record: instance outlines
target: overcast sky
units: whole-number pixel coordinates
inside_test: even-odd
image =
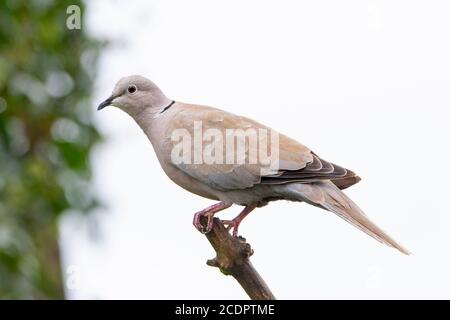
[[[346,192],[377,224],[415,254],[409,258],[377,242],[332,214],[305,204],[278,202],[253,212],[241,225],[240,232],[255,249],[253,263],[278,298],[293,299],[316,298],[449,298],[450,275],[450,213],[445,201],[448,197],[449,130],[450,44],[450,3],[446,1],[255,1],[103,1],[89,1],[86,27],[93,35],[110,38],[113,44],[103,52],[93,106],[108,96],[117,80],[126,75],[141,74],[153,80],[167,95],[175,100],[210,105],[253,118],[298,140],[326,159],[355,171],[364,179]],[[193,213],[213,203],[177,187],[165,176],[146,137],[130,117],[118,109],[108,108],[94,116],[107,141],[94,153],[95,187],[107,207],[96,214],[101,239],[94,243],[89,235],[90,224],[74,215],[63,221],[61,238],[68,298],[222,299],[247,299],[237,282],[204,263],[215,255],[208,242],[191,224]],[[219,216],[230,218],[239,212],[237,206]]]

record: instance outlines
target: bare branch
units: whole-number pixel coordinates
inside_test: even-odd
[[[253,252],[250,246],[243,237],[233,237],[218,218],[214,218],[214,224],[212,230],[205,235],[216,252],[216,257],[207,261],[207,265],[219,268],[223,274],[233,276],[239,283],[252,300],[275,300],[275,298],[265,282],[255,269],[249,259]],[[206,218],[201,218],[201,223],[206,226]]]

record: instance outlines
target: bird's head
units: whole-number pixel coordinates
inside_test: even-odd
[[[121,79],[116,84],[110,97],[109,97],[98,106],[97,111],[111,105],[119,108],[128,113],[134,117],[142,113],[143,110],[147,110],[157,112],[170,102],[170,101],[154,83],[145,77],[137,75],[128,76]]]

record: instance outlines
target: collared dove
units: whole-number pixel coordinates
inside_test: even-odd
[[[406,254],[410,253],[374,224],[352,200],[340,190],[359,182],[360,178],[352,171],[331,163],[322,159],[304,145],[253,120],[212,107],[182,103],[171,100],[151,81],[141,76],[129,76],[121,79],[114,88],[111,96],[98,106],[98,111],[109,105],[118,107],[130,115],[138,124],[147,136],[152,144],[163,170],[171,180],[183,188],[193,193],[219,202],[195,214],[193,223],[198,230],[205,233],[211,231],[214,214],[229,207],[233,204],[244,206],[243,210],[234,220],[223,220],[229,229],[233,229],[233,235],[237,236],[239,224],[252,210],[276,200],[287,200],[307,203],[334,213],[379,241],[397,249]],[[238,161],[233,149],[226,144],[222,149],[218,148],[226,141],[232,130],[240,130],[249,133],[271,132],[271,141],[262,134],[255,143],[245,143],[243,157]],[[249,161],[251,155],[260,154],[264,141],[276,156],[276,166],[267,168],[267,162]],[[207,219],[207,226],[203,227],[199,220],[204,215]]]

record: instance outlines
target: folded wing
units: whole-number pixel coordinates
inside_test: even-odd
[[[247,141],[245,148],[245,163],[194,163],[194,161],[173,164],[190,176],[214,188],[221,190],[232,190],[249,188],[257,184],[285,184],[294,182],[307,183],[323,180],[332,180],[341,190],[361,180],[351,171],[322,159],[305,146],[296,141],[265,126],[251,119],[206,106],[186,105],[185,109],[181,111],[172,119],[170,127],[165,131],[168,139],[175,129],[185,129],[193,137],[201,124],[202,134],[210,129],[216,130],[226,137],[228,130],[240,129],[245,131],[252,130],[257,133],[261,129],[268,133],[276,133],[278,137],[278,151],[279,160],[277,170],[269,172],[266,167],[259,163],[252,163],[248,160],[251,154],[259,155],[259,151],[253,148],[259,148],[260,144],[252,144]],[[223,147],[223,159],[226,159],[226,147]],[[192,153],[196,146],[192,145]]]

